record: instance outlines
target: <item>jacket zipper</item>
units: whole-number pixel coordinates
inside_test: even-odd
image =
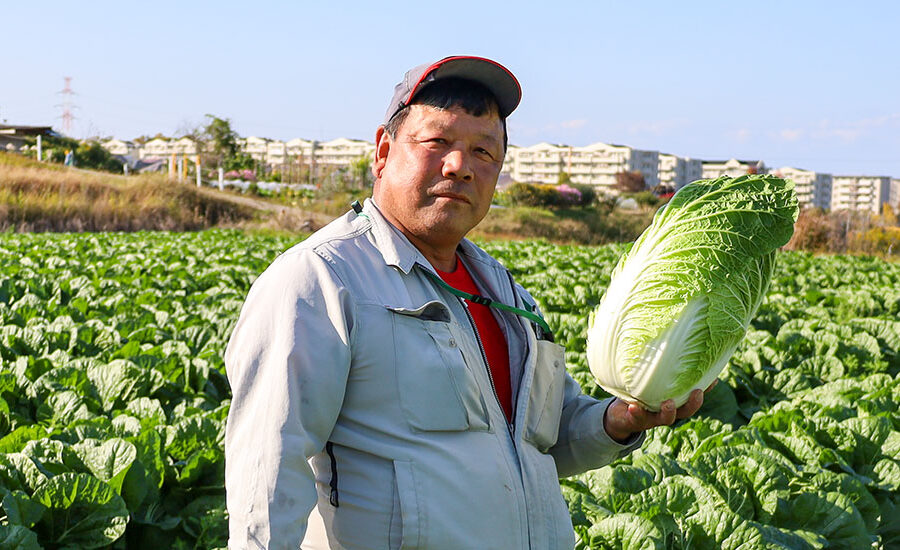
[[[487,359],[485,350],[472,315],[470,311],[467,303],[464,299],[460,298],[462,304],[469,322],[475,335],[476,340],[484,365],[486,369],[493,394],[506,424],[508,432],[513,436],[513,426],[507,418],[500,401],[490,367]]]

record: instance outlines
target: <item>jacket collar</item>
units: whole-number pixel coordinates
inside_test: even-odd
[[[424,268],[436,273],[433,267],[424,255],[395,227],[383,216],[373,199],[369,198],[364,201],[363,212],[370,221],[375,244],[386,264],[397,268],[407,275],[417,263],[421,264]],[[464,238],[457,249],[467,261],[467,265],[479,275],[479,279],[489,284],[491,291],[499,291],[494,285],[497,280],[507,280],[507,270],[495,259],[469,240]],[[493,295],[502,299],[513,298],[502,293]]]
[[[418,249],[395,227],[383,216],[373,199],[367,198],[364,202],[363,213],[370,220],[372,233],[374,237],[376,247],[382,255],[386,264],[400,269],[404,274],[408,274],[416,263],[420,263],[427,268],[431,269],[430,263]]]

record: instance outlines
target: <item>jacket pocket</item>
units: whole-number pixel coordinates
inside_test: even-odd
[[[431,301],[417,308],[412,309],[386,306],[392,313],[396,374],[401,407],[412,429],[423,431],[459,431],[488,429],[486,408],[476,381],[470,372],[451,328],[451,315],[446,305],[438,301]]]
[[[393,517],[391,521],[392,530],[396,523],[400,524],[401,537],[399,549],[404,550],[426,547],[421,538],[421,531],[420,526],[422,521],[416,488],[414,471],[412,462],[398,460],[393,462],[394,468],[396,497],[399,510],[395,506],[394,515],[399,515],[399,523]],[[391,536],[391,547],[396,549],[396,536]]]
[[[536,358],[535,371],[527,406],[525,427],[523,437],[537,447],[541,452],[545,452],[557,442],[563,402],[565,381],[565,365],[564,348],[558,344],[539,339],[536,343]]]

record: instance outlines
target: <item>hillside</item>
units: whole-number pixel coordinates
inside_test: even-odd
[[[327,223],[329,217],[305,212],[298,209],[184,183],[173,182],[158,174],[133,176],[129,177],[41,163],[12,154],[0,153],[0,229],[21,232],[62,232],[159,230],[182,231],[219,227],[238,227],[309,231]]]

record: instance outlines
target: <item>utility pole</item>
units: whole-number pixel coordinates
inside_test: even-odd
[[[71,136],[72,123],[75,118],[72,111],[76,107],[72,101],[72,96],[75,94],[71,87],[72,77],[68,76],[64,77],[64,89],[56,93],[63,95],[63,102],[56,107],[62,107],[62,115],[58,118],[62,118],[63,132],[67,135]]]
[[[307,182],[311,185],[317,184],[318,182],[317,174],[314,173],[317,171],[316,153],[316,149],[318,144],[318,140],[312,140],[311,144],[310,161],[309,181]]]

